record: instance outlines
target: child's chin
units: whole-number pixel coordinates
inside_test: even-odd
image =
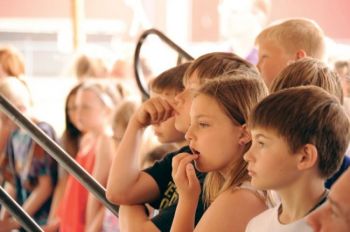
[[[207,168],[203,167],[203,165],[202,165],[196,160],[195,159],[194,164],[195,168],[197,171],[205,173],[208,172]]]

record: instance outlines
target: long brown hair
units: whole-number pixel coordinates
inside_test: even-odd
[[[243,125],[247,122],[250,112],[254,106],[268,94],[268,91],[266,86],[260,78],[252,77],[245,75],[239,75],[237,76],[225,77],[211,80],[204,85],[198,92],[198,94],[204,94],[215,99],[224,111],[232,120],[235,125]],[[243,155],[250,147],[251,143],[247,143],[243,153],[237,155],[241,158],[231,162],[231,173],[230,178],[226,179],[217,171],[214,171],[207,174],[204,184],[204,200],[208,206],[216,197],[221,193],[231,188],[234,188],[240,185],[245,181],[249,180],[248,173],[246,167],[247,163],[243,160]]]
[[[82,136],[82,132],[74,125],[70,117],[69,116],[68,102],[69,102],[71,98],[75,96],[78,90],[81,86],[83,84],[79,83],[71,89],[66,98],[65,105],[65,129],[62,136],[61,141],[63,147],[66,151],[71,157],[75,158],[76,155],[79,149],[79,145],[81,136]]]

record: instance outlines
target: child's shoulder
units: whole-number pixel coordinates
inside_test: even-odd
[[[270,208],[264,211],[250,220],[247,226],[246,230],[247,232],[258,231],[266,231],[266,229],[272,227],[270,226],[276,224],[277,221],[278,223],[277,215],[278,217],[278,211],[277,213],[278,208],[276,207],[274,208]]]

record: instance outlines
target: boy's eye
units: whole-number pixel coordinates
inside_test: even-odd
[[[265,59],[266,57],[267,59],[267,55],[264,55],[260,56],[259,60],[261,61]]]

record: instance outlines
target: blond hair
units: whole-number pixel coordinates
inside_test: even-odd
[[[28,101],[28,102],[31,106],[33,103],[30,89],[26,82],[24,80],[16,78],[17,77],[9,76],[11,77],[2,78],[0,81],[0,94],[2,95],[13,104],[13,102],[15,102],[20,99],[23,100]]]
[[[123,100],[122,100],[116,109],[114,113],[112,125],[114,132],[117,128],[120,129],[121,130],[120,133],[120,135],[124,135],[125,132],[128,124],[133,114],[136,112],[137,108],[137,103],[133,101],[125,99]],[[122,138],[116,138],[119,140]]]
[[[21,53],[14,47],[10,46],[3,46],[5,47],[0,47],[0,65],[5,73],[9,76],[17,77],[18,78],[24,75],[25,69],[24,60]]]
[[[118,88],[116,88],[116,86],[111,84],[108,79],[105,80],[101,79],[97,79],[89,78],[85,80],[84,80],[78,90],[78,92],[89,90],[95,93],[96,95],[106,107],[114,111],[120,101],[121,101],[122,97],[120,92],[118,92]]]
[[[233,77],[226,77],[210,80],[198,91],[198,95],[203,94],[212,98],[215,99],[227,115],[232,121],[233,124],[238,125],[243,125],[247,122],[250,112],[255,105],[266,96],[268,95],[268,90],[261,78],[250,77],[237,75]],[[246,143],[245,151],[241,154],[236,155],[241,157],[231,162],[230,169],[231,174],[230,177],[225,179],[219,171],[213,171],[208,173],[205,179],[203,189],[204,187],[204,202],[208,205],[212,203],[218,195],[231,188],[234,189],[250,179],[246,168],[247,164],[243,159],[243,155],[249,148],[252,142]]]
[[[325,39],[324,32],[316,22],[312,20],[304,18],[297,18],[293,19],[289,19],[277,24],[270,26],[265,29],[257,36],[256,41],[257,46],[264,41],[271,41],[277,43],[285,52],[289,54],[293,54],[301,49],[305,51],[308,56],[324,60],[325,56]]]

